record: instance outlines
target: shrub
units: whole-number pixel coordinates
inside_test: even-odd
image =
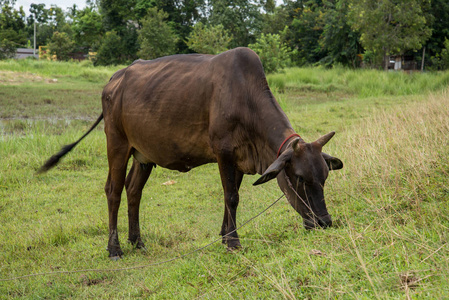
[[[3,59],[13,58],[15,55],[17,47],[16,43],[15,43],[12,41],[5,39],[4,39],[0,41],[0,60]]]
[[[200,22],[194,26],[193,30],[188,37],[186,43],[190,49],[198,53],[211,54],[217,54],[227,50],[232,37],[228,31],[224,29],[223,25],[220,24],[216,26],[206,26]]]
[[[442,49],[440,56],[441,68],[444,70],[449,69],[449,41],[446,37],[445,39],[444,44],[444,49]]]
[[[120,37],[115,31],[111,31],[106,33],[102,40],[99,48],[95,57],[94,65],[116,65],[122,63],[122,58],[123,48]]]
[[[50,42],[48,45],[48,49],[51,55],[56,55],[58,61],[59,60],[64,61],[68,61],[70,58],[69,54],[73,51],[74,47],[74,43],[70,38],[68,34],[64,32],[56,32],[58,31],[54,32]]]
[[[282,41],[280,34],[266,34],[266,35],[262,33],[260,37],[257,40],[255,44],[250,44],[249,47],[256,52],[259,56],[261,60],[265,70],[265,72],[270,73],[282,70],[289,65],[290,61],[289,55],[291,51]]]
[[[168,14],[162,10],[158,10],[156,7],[149,9],[148,14],[142,21],[142,28],[139,32],[138,39],[141,48],[138,53],[139,56],[144,59],[152,59],[163,56],[174,54],[176,51],[176,44],[178,39],[174,31],[166,21],[163,21],[168,18]]]

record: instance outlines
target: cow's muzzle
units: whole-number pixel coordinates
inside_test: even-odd
[[[305,228],[308,229],[313,229],[318,227],[325,228],[332,226],[332,219],[330,215],[328,214],[321,216],[316,216],[306,219],[304,219],[303,223]]]

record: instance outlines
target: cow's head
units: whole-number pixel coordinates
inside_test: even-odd
[[[336,133],[332,132],[323,136],[316,141],[311,143],[305,143],[302,139],[298,138],[291,142],[277,159],[273,162],[259,179],[253,184],[255,185],[264,183],[276,177],[279,185],[290,203],[294,208],[303,218],[305,228],[310,229],[318,226],[325,227],[331,226],[332,220],[327,210],[324,197],[323,189],[330,170],[335,170],[340,169],[344,166],[341,160],[322,152],[322,148],[332,137]]]

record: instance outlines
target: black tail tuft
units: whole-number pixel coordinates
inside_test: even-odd
[[[103,114],[101,114],[98,118],[97,120],[91,127],[82,137],[72,144],[66,145],[56,154],[51,157],[46,162],[37,172],[37,174],[41,174],[46,172],[58,164],[59,160],[69,152],[82,140],[100,123],[103,118]]]
[[[56,154],[49,158],[45,163],[37,172],[37,174],[41,174],[46,172],[58,164],[59,160],[74,148],[78,143],[78,140],[77,142],[67,145],[63,146],[61,150]]]

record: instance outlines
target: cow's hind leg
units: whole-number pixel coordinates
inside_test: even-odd
[[[129,172],[125,182],[125,186],[127,194],[128,206],[129,235],[128,240],[138,248],[144,248],[144,244],[141,239],[139,220],[139,210],[142,193],[142,190],[150,175],[154,164],[143,164],[139,163],[136,159],[133,159],[133,164]]]
[[[108,245],[109,257],[114,258],[122,257],[123,253],[120,246],[117,228],[117,221],[119,206],[120,208],[121,196],[125,181],[127,165],[130,155],[130,149],[127,142],[119,139],[114,139],[109,135],[107,133],[108,143],[107,151],[108,155],[109,170],[108,177],[105,187],[105,192],[107,197],[109,216],[109,238]]]
[[[235,169],[234,165],[231,159],[227,160],[222,158],[218,160],[222,184],[223,186],[225,202],[225,208],[222,228],[220,233],[223,237],[223,243],[227,243],[228,249],[232,250],[241,247],[241,246],[236,229],[236,214],[239,201],[239,190],[243,177],[243,173]]]

